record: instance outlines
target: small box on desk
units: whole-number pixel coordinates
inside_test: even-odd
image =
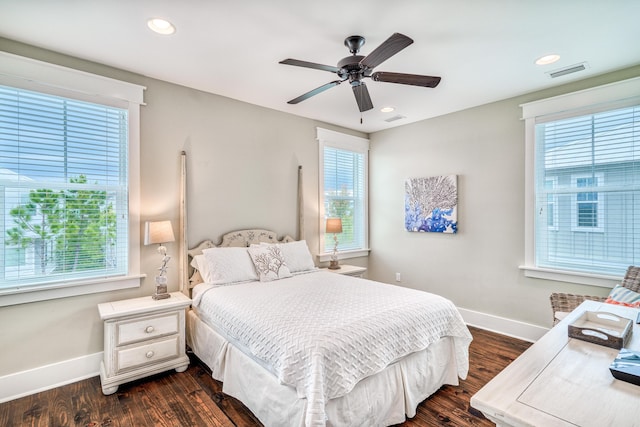
[[[629,319],[607,312],[597,312],[585,311],[581,316],[568,326],[568,333],[569,337],[617,349],[622,349],[628,341],[631,335],[633,327],[633,322]]]
[[[617,379],[637,385],[640,385],[640,352],[630,350],[623,348],[611,364],[609,368],[613,376]]]

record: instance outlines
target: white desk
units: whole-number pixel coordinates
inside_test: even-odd
[[[568,337],[567,326],[572,323],[585,311],[606,311],[635,320],[638,310],[594,301],[586,301],[540,339],[471,398],[471,405],[480,411],[498,426],[574,426],[592,427],[615,426],[640,426],[640,387],[614,378],[608,369],[619,350]],[[640,326],[634,323],[634,329],[626,348],[640,351]]]

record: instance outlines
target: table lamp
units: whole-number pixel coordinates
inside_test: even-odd
[[[338,243],[337,234],[342,233],[342,225],[341,218],[327,218],[326,223],[326,233],[334,233],[334,247],[333,252],[331,256],[330,264],[328,268],[333,270],[341,268],[338,263],[337,250]]]
[[[170,221],[165,221],[145,222],[145,234],[144,245],[159,244],[158,251],[162,256],[161,265],[159,269],[160,273],[155,277],[156,287],[155,292],[151,297],[156,300],[168,298],[171,296],[167,291],[167,279],[166,275],[167,265],[171,257],[166,255],[167,250],[163,243],[175,242],[175,239]]]

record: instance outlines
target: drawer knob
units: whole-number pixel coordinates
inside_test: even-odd
[[[154,327],[153,326],[149,326],[145,328],[145,332],[147,333],[150,333],[154,331]]]
[[[151,358],[154,356],[154,352],[153,351],[149,351],[146,353],[146,357],[150,359]]]

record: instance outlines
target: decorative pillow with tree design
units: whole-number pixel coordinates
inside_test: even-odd
[[[277,245],[270,245],[266,246],[253,246],[248,249],[249,255],[250,255],[261,282],[266,282],[291,277],[292,275],[284,259],[281,248]]]

